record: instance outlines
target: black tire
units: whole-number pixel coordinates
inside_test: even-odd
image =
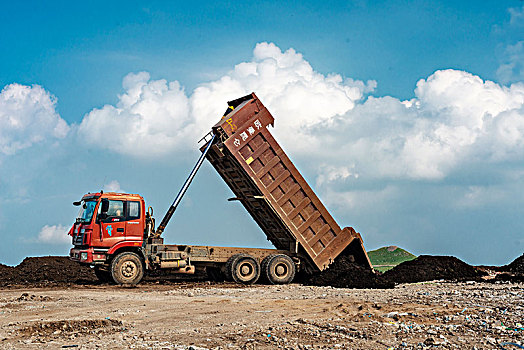
[[[276,255],[270,255],[266,257],[263,261],[262,266],[262,272],[264,277],[269,283],[274,284],[287,284],[292,282],[295,276],[296,272],[296,268],[295,264],[289,256],[282,254]]]
[[[226,263],[225,268],[225,280],[229,282],[231,282],[233,281],[232,272],[233,268],[232,266],[236,261],[242,254],[237,254],[232,256],[231,256]]]
[[[94,271],[95,274],[99,281],[103,283],[109,283],[113,282],[113,280],[110,272],[106,270],[104,270],[97,266],[95,266]]]
[[[224,274],[221,272],[220,268],[214,267],[206,267],[206,271],[208,276],[211,281],[218,282],[223,282],[225,278]]]
[[[258,262],[255,258],[247,254],[236,254],[231,257],[228,261],[226,265],[226,269],[227,277],[234,281],[238,283],[247,284],[253,284],[259,279],[261,270],[260,264]]]
[[[111,264],[111,275],[116,284],[134,285],[138,284],[142,279],[144,275],[144,269],[142,259],[136,253],[130,252],[123,252],[116,256],[113,260]]]
[[[268,283],[272,284],[269,280],[267,276],[267,273],[268,265],[272,258],[273,258],[278,255],[276,254],[272,254],[267,256],[262,260],[261,267],[261,278],[264,283]]]

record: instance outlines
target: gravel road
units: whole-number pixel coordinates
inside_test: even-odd
[[[524,339],[524,283],[450,282],[435,281],[423,283],[399,285],[392,289],[351,289],[295,285],[279,286],[256,285],[247,287],[234,284],[203,282],[163,284],[149,283],[130,288],[108,285],[37,288],[16,288],[2,289],[0,296],[0,349],[9,349],[279,349],[502,349],[519,349],[513,343],[522,346]]]

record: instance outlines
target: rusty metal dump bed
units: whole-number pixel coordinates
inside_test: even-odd
[[[230,102],[226,115],[211,129],[218,140],[211,148],[206,157],[236,195],[236,199],[241,202],[277,249],[293,252],[307,260],[309,270],[324,270],[342,251],[348,251],[361,264],[371,267],[360,236],[353,228],[348,227],[341,229],[268,130],[268,126],[274,124],[274,118],[253,93],[252,94]]]

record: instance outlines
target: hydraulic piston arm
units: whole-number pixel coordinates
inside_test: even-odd
[[[186,180],[171,206],[168,210],[157,229],[155,233],[155,236],[159,237],[162,233],[167,225],[187,190],[196,174],[204,161],[205,157],[213,143],[215,139],[216,135],[213,135],[211,139],[208,143],[205,149],[202,153],[196,164]]]

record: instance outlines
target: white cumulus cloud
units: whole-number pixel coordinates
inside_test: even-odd
[[[325,192],[325,198],[328,206],[333,206],[347,210],[355,210],[365,208],[367,209],[372,208],[376,208],[386,202],[391,201],[398,197],[402,194],[398,187],[392,186],[386,186],[385,188],[358,190],[336,191],[328,187]]]
[[[337,181],[342,181],[348,178],[353,177],[357,179],[359,176],[359,174],[353,172],[352,166],[346,166],[336,167],[329,165],[322,165],[319,170],[319,174],[317,178],[316,184],[318,187]]]
[[[524,80],[524,41],[520,41],[512,45],[508,45],[504,51],[504,60],[500,66],[497,71],[497,75],[502,82],[506,83],[520,81]]]
[[[69,131],[69,127],[56,111],[56,98],[39,85],[26,86],[15,83],[5,86],[0,93],[0,154],[9,155],[13,155],[18,151],[29,147],[50,138],[60,139],[65,137]]]
[[[224,112],[225,102],[254,91],[276,118],[274,133],[285,149],[296,158],[306,157],[318,174],[317,181],[319,185],[335,182],[343,182],[350,178],[396,178],[441,180],[466,163],[478,162],[515,161],[522,158],[524,139],[524,84],[520,83],[504,86],[464,71],[450,69],[438,71],[417,83],[413,100],[402,101],[394,97],[365,97],[377,86],[374,81],[364,82],[341,78],[338,74],[324,75],[316,72],[301,54],[292,49],[283,51],[272,43],[260,43],[255,46],[252,60],[238,64],[229,72],[217,80],[200,85],[188,96],[179,83],[162,80],[151,80],[148,73],[129,74],[123,81],[124,92],[115,106],[108,105],[87,114],[79,127],[79,133],[89,143],[123,154],[138,156],[159,155],[196,148],[196,141],[208,131]]]
[[[121,188],[119,181],[114,180],[108,183],[103,186],[103,191],[106,192],[127,193]]]
[[[71,236],[68,235],[69,228],[62,225],[45,225],[40,231],[38,235],[37,241],[42,243],[51,244],[71,244]]]
[[[521,81],[524,79],[524,41],[522,40],[515,41],[514,38],[522,39],[522,34],[524,30],[524,5],[516,8],[509,8],[508,11],[510,15],[510,21],[504,24],[500,27],[494,27],[500,35],[504,42],[500,44],[501,52],[499,53],[500,65],[497,71],[497,76],[501,82],[506,84],[509,83]]]
[[[275,45],[271,43],[260,43],[255,46],[253,61],[237,64],[233,71],[216,81],[202,85],[196,89],[192,97],[192,103],[196,118],[203,119],[217,118],[216,110],[223,111],[225,100],[238,97],[254,91],[274,114],[279,116],[277,122],[280,128],[287,130],[310,126],[338,115],[342,115],[354,107],[356,101],[360,100],[365,92],[372,91],[377,84],[373,80],[366,83],[349,79],[343,79],[339,74],[334,74],[325,76],[315,71],[301,54],[292,49],[283,52]],[[201,108],[210,102],[214,109]]]
[[[336,168],[354,163],[353,171],[367,177],[382,178],[441,179],[466,163],[505,160],[518,161],[522,156],[522,145],[524,141],[524,84],[514,84],[508,87],[500,85],[463,71],[449,69],[436,72],[429,77],[418,81],[414,100],[404,101],[390,97],[375,98],[371,97],[331,123],[315,126],[311,133],[320,146],[319,161],[325,162],[328,156],[330,166]]]
[[[178,81],[170,82],[163,80],[151,80],[149,74],[145,72],[136,74],[128,74],[123,81],[123,86],[125,93],[119,96],[119,103],[115,106],[107,105],[99,109],[94,109],[83,118],[78,130],[79,135],[86,141],[99,147],[111,150],[118,153],[136,156],[143,156],[165,154],[174,149],[184,147],[186,127],[190,121],[188,112],[189,108],[188,99]]]
[[[218,121],[225,110],[226,101],[240,97],[254,91],[268,108],[278,117],[279,132],[283,134],[298,135],[310,126],[343,114],[354,107],[356,102],[362,98],[366,92],[372,91],[377,84],[373,81],[365,83],[344,78],[335,74],[326,76],[316,72],[301,54],[292,49],[283,52],[273,43],[261,43],[255,46],[252,61],[239,63],[229,73],[213,82],[201,84],[188,97],[178,82],[168,82],[164,80],[151,80],[148,73],[130,74],[124,78],[123,87],[125,91],[120,97],[116,106],[107,105],[100,109],[93,110],[85,116],[79,128],[80,136],[93,145],[111,150],[118,153],[139,156],[166,154],[176,150],[194,149],[199,138],[209,131],[211,126]]]

